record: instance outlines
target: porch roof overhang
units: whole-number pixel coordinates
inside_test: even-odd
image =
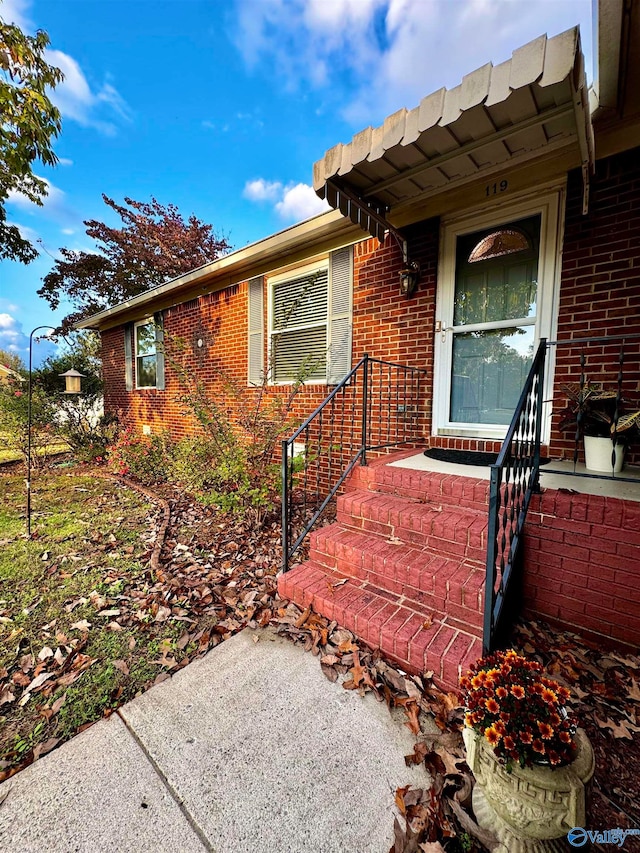
[[[573,164],[582,166],[584,185],[583,207],[587,211],[589,174],[593,169],[594,153],[587,87],[579,30],[578,26],[552,38],[540,37],[515,51],[511,59],[495,67],[490,63],[465,76],[461,84],[451,90],[441,89],[424,98],[418,107],[410,111],[403,108],[387,118],[381,127],[366,129],[355,135],[349,144],[337,144],[314,164],[313,177],[316,194],[379,240],[387,229],[399,240],[403,239],[392,223],[407,221],[401,214],[423,199],[436,198],[459,186],[495,174],[497,168],[515,167],[540,157],[564,154],[568,148],[574,153]]]

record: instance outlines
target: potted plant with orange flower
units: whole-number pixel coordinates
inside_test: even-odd
[[[512,851],[535,852],[555,849],[552,840],[565,835],[575,826],[585,826],[585,786],[593,776],[594,758],[590,743],[567,709],[570,692],[555,680],[545,677],[540,664],[510,650],[490,655],[478,661],[460,680],[467,709],[463,734],[467,750],[469,765],[477,780],[473,795],[473,807],[480,825],[490,830]]]

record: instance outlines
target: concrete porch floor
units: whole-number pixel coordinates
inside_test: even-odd
[[[595,478],[580,476],[587,473],[584,463],[578,463],[574,472],[573,462],[569,461],[552,460],[549,464],[541,468],[541,486],[545,489],[563,489],[585,494],[616,498],[626,500],[640,502],[640,468],[627,468],[613,478]],[[403,458],[397,459],[398,454],[393,454],[395,460],[388,463],[390,466],[417,470],[472,477],[476,479],[490,479],[490,467],[470,466],[444,462],[426,457],[423,452],[410,451]]]

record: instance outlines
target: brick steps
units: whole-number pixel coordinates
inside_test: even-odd
[[[370,466],[357,468],[348,480],[345,492],[338,498],[336,522],[310,534],[310,559],[278,578],[279,594],[304,607],[311,606],[318,612],[355,632],[362,640],[409,671],[433,670],[436,681],[448,688],[457,687],[459,673],[481,654],[486,547],[488,482],[482,480],[389,466],[376,459]]]
[[[320,529],[312,538],[309,558],[320,567],[366,582],[370,587],[383,589],[399,596],[410,606],[427,613],[445,615],[462,622],[470,632],[481,636],[483,613],[483,589],[485,574],[484,566],[478,562],[447,557],[433,550],[405,544],[399,540],[393,541],[336,524]]]
[[[486,550],[487,514],[474,509],[411,499],[405,497],[361,490],[348,492],[337,500],[337,522],[347,527],[359,529],[388,538],[394,537],[410,544],[430,547],[452,556],[480,561],[484,561]]]
[[[348,578],[346,583],[334,586],[345,577],[310,560],[296,566],[278,579],[279,594],[303,607],[310,607],[352,631],[372,648],[380,648],[387,657],[408,671],[423,672],[432,669],[435,681],[450,688],[457,685],[460,670],[469,667],[482,653],[480,638],[449,622],[446,616],[441,619],[432,619],[421,610],[414,609],[409,602],[395,596],[386,595],[384,590],[374,588],[364,579]]]
[[[471,477],[403,468],[387,465],[388,457],[371,461],[370,465],[356,467],[345,485],[345,491],[363,490],[372,491],[436,503],[441,503],[474,509],[486,513],[489,495],[489,481]]]

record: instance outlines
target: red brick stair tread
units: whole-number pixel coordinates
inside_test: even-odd
[[[466,557],[480,561],[484,560],[486,549],[487,515],[469,507],[451,507],[431,502],[420,502],[397,496],[355,489],[341,496],[337,504],[337,522],[347,527],[384,537],[398,539],[408,544],[427,546],[443,552],[448,556]]]
[[[481,642],[479,637],[449,622],[447,616],[431,616],[423,610],[416,609],[404,598],[375,587],[365,580],[344,577],[340,572],[335,572],[311,560],[294,567],[278,579],[279,594],[303,607],[311,606],[318,612],[352,631],[372,648],[380,648],[384,656],[412,672],[434,671],[434,680],[446,687],[455,688],[460,672],[481,655]]]
[[[411,606],[424,611],[445,614],[467,624],[474,633],[482,628],[483,594],[485,573],[484,564],[458,557],[450,558],[428,548],[404,544],[399,540],[389,540],[335,524],[321,529],[312,535],[310,557],[313,562],[327,569],[404,597]]]

